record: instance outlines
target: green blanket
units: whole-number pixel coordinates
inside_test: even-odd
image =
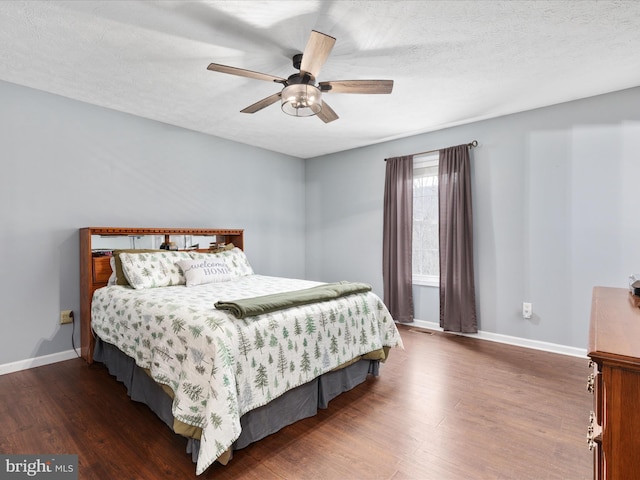
[[[306,289],[230,301],[219,301],[215,303],[215,308],[228,311],[238,318],[243,318],[272,312],[298,306],[330,300],[349,295],[371,291],[371,286],[366,284],[342,281],[342,282],[324,284]]]

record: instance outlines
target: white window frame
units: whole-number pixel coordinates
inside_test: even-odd
[[[438,151],[433,153],[424,155],[414,158],[413,164],[414,172],[414,176],[417,169],[420,169],[437,167],[439,163],[439,155]],[[417,285],[435,287],[439,287],[439,275],[421,275],[412,273],[412,284]]]

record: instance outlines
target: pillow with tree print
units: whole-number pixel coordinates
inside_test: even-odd
[[[140,289],[160,287],[176,285],[183,285],[187,282],[182,271],[176,262],[185,259],[190,259],[189,254],[185,252],[165,251],[160,252],[130,253],[120,253],[120,258],[124,275],[131,286],[136,289]]]

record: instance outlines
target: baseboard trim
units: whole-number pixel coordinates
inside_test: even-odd
[[[37,367],[59,362],[72,359],[77,358],[78,354],[73,350],[66,351],[32,358],[0,365],[0,375],[12,373]]]
[[[469,334],[455,333],[459,335],[490,341],[539,350],[571,356],[586,358],[587,354],[586,349],[582,349],[563,345],[540,341],[482,331],[480,331],[476,334]],[[439,323],[415,319],[413,323],[400,323],[398,324],[431,330],[440,331],[444,331],[439,325]]]

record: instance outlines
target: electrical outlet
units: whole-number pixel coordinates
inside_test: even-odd
[[[522,312],[523,318],[528,319],[532,318],[532,303],[524,302],[522,306]]]
[[[73,322],[73,311],[71,310],[62,310],[60,314],[60,324],[68,324]]]

